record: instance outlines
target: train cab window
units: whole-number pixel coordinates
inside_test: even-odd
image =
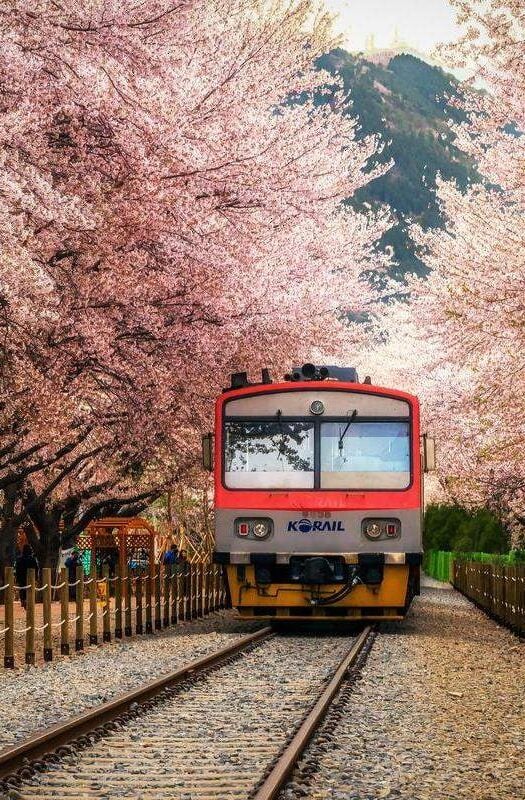
[[[398,421],[379,421],[365,422],[340,420],[340,422],[327,422],[321,424],[321,466],[320,489],[404,489],[410,485],[410,446],[409,423]]]
[[[268,422],[226,421],[225,426],[225,486],[234,489],[314,489],[314,424],[309,422]]]

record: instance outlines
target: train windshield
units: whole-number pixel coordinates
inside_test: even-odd
[[[393,421],[353,422],[348,426],[346,421],[321,423],[321,464],[320,489],[404,489],[410,485],[410,439],[408,422]]]
[[[296,489],[314,489],[314,424],[310,422],[269,422],[227,421],[225,425],[225,483],[228,488],[279,489],[285,488]]]

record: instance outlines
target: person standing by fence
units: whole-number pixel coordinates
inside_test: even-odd
[[[25,587],[27,583],[27,573],[29,569],[34,569],[36,574],[38,567],[38,562],[34,555],[31,547],[29,544],[25,544],[22,550],[22,554],[16,559],[15,566],[15,574],[17,586]],[[22,587],[19,591],[20,602],[23,608],[26,609],[26,604],[27,590]]]
[[[179,573],[183,573],[188,563],[187,554],[185,549],[181,549],[177,556],[176,562],[179,568]]]
[[[177,563],[179,556],[179,552],[177,547],[175,544],[171,544],[170,549],[164,553],[163,562],[165,566],[173,567]]]

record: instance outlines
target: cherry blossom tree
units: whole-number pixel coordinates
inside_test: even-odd
[[[284,367],[316,346],[340,343],[347,334],[346,314],[363,310],[369,291],[360,274],[374,263],[372,246],[388,225],[386,214],[365,217],[341,206],[341,202],[380,172],[364,170],[378,147],[373,139],[356,140],[355,121],[339,112],[335,82],[313,68],[314,60],[333,45],[329,19],[312,0],[212,0],[208,2],[156,0],[80,0],[67,4],[41,0],[8,0],[0,10],[0,29],[4,45],[0,57],[2,157],[0,297],[2,404],[0,408],[0,488],[4,493],[3,514],[4,540],[23,521],[46,563],[54,558],[61,528],[73,535],[92,515],[139,508],[194,466],[196,433],[210,415],[212,400],[232,368]],[[312,98],[316,90],[332,93],[330,108],[316,108]]]
[[[374,358],[386,368],[394,366],[397,380],[411,386],[422,397],[427,423],[438,439],[440,481],[449,498],[468,504],[484,504],[494,509],[513,529],[513,544],[522,543],[525,520],[525,474],[523,454],[525,443],[525,248],[525,59],[525,18],[522,4],[513,0],[493,0],[489,3],[454,1],[466,30],[464,37],[446,49],[447,57],[474,73],[464,88],[463,106],[470,112],[469,122],[455,128],[459,144],[475,158],[486,181],[462,193],[453,183],[440,182],[437,194],[447,221],[447,231],[412,231],[431,273],[427,280],[409,280],[410,304],[390,308],[381,324],[381,344]]]

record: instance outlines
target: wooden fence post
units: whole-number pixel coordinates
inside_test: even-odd
[[[215,590],[216,596],[216,610],[219,610],[221,607],[221,584],[222,566],[217,564],[216,569],[216,579],[215,577],[216,586]]]
[[[226,587],[226,583],[224,577],[224,567],[221,567],[220,574],[220,608],[223,609],[229,607],[228,598]]]
[[[36,578],[35,569],[28,569],[27,574],[27,581],[28,587],[26,595],[26,623],[25,646],[25,663],[31,665],[35,665],[35,606],[36,584]]]
[[[217,583],[218,585],[217,572],[218,568],[216,564],[212,564],[212,611],[216,611],[218,606],[217,597]]]
[[[84,648],[84,575],[83,568],[81,565],[76,567],[76,581],[75,592],[76,604],[75,641],[75,651],[82,651]]]
[[[516,565],[513,570],[514,574],[514,596],[515,618],[515,630],[519,635],[523,635],[523,631],[525,630],[525,602],[523,604],[520,590],[522,577],[521,579],[519,567]],[[523,573],[525,576],[525,571]]]
[[[212,562],[208,567],[209,573],[209,612],[214,612],[214,584],[215,566]]]
[[[171,567],[170,583],[171,585],[171,625],[175,625],[177,622],[178,591],[177,572],[177,565],[173,564]]]
[[[51,569],[48,567],[42,569],[42,579],[43,583],[42,587],[44,638],[44,646],[43,650],[44,662],[52,661],[53,657],[52,642],[52,633],[51,602],[52,593],[51,584],[52,579],[51,574]]]
[[[142,575],[138,574],[136,578],[136,624],[135,628],[136,634],[143,634],[143,627],[142,586]]]
[[[163,627],[168,627],[170,623],[170,569],[169,565],[165,565],[164,570],[164,582],[163,580],[164,588],[164,596],[163,619]]]
[[[184,620],[185,616],[185,578],[180,570],[185,568],[177,564],[177,573],[176,577],[177,585],[177,594],[178,598],[177,607],[177,621],[179,622]]]
[[[4,596],[5,610],[5,618],[4,665],[5,668],[14,668],[14,575],[14,571],[13,567],[5,567],[4,582],[6,585]]]
[[[222,599],[221,594],[221,574],[222,566],[217,564],[216,581],[216,610],[221,609],[221,603]]]
[[[122,581],[122,573],[120,565],[116,569],[115,592],[115,613],[114,634],[115,638],[121,639],[123,634],[122,625],[122,598],[123,594],[122,590],[123,586]]]
[[[198,577],[199,579],[198,570],[198,564],[192,564],[191,568],[192,572],[192,599],[191,603],[192,613],[192,618],[196,619],[198,615]]]
[[[132,636],[132,570],[126,566],[124,578],[124,588],[125,606],[124,610],[125,624],[124,632],[126,637]]]
[[[157,564],[154,576],[154,582],[155,604],[155,619],[154,624],[155,630],[160,630],[162,626],[161,621],[161,565]]]
[[[209,615],[210,607],[210,565],[205,563],[204,568],[204,615],[207,616]]]
[[[152,597],[152,590],[153,574],[151,565],[149,565],[145,583],[146,589],[145,604],[146,602],[146,633],[149,634],[153,633],[153,620]]]
[[[103,577],[105,581],[104,587],[105,587],[103,614],[102,620],[103,622],[103,642],[111,642],[111,593],[110,589],[111,587],[109,576],[109,564],[103,564]]]
[[[203,616],[203,566],[200,562],[196,566],[196,616],[200,618]]]
[[[193,586],[192,575],[192,568],[190,564],[186,565],[185,580],[185,620],[192,620],[192,590]]]
[[[197,614],[197,566],[192,563],[191,568],[191,617],[192,619],[196,618]]]
[[[61,638],[60,650],[62,655],[69,656],[70,652],[69,637],[69,597],[68,574],[67,568],[63,567],[60,570],[60,591],[61,619],[61,633],[60,640]]]
[[[89,611],[90,615],[89,624],[89,645],[97,645],[98,641],[97,601],[97,575],[96,564],[94,560],[92,560],[90,571],[89,594]]]

